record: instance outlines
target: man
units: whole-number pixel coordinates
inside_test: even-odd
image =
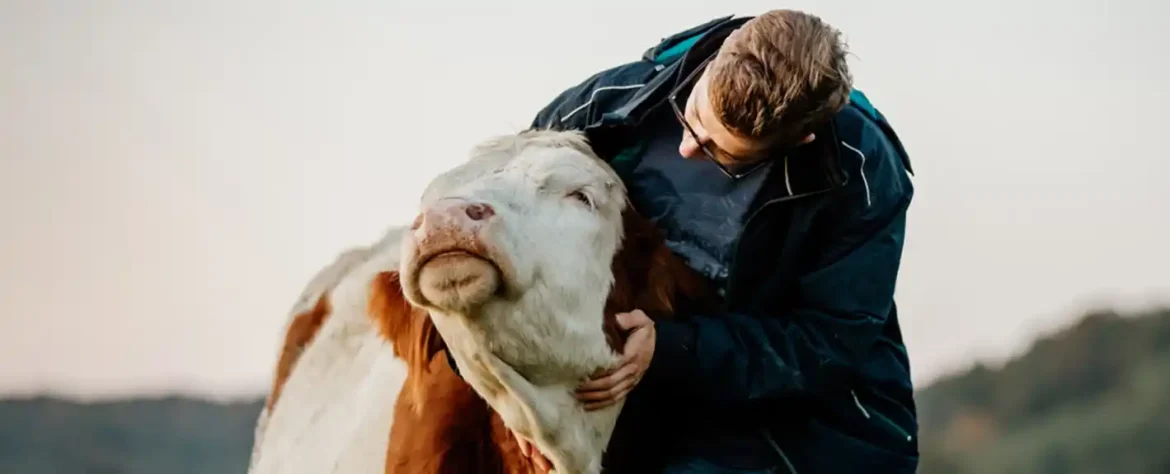
[[[665,38],[635,61],[602,71],[560,94],[536,115],[532,128],[585,130],[594,148],[624,177],[635,206],[663,230],[672,249],[709,278],[724,300],[720,314],[685,314],[685,320],[651,322],[640,310],[621,315],[620,321],[631,333],[623,365],[581,386],[579,397],[589,410],[630,395],[611,446],[647,447],[644,453],[607,453],[607,458],[650,462],[635,469],[607,460],[609,472],[641,472],[696,473],[913,473],[917,464],[917,423],[907,354],[901,337],[893,295],[900,262],[907,209],[913,193],[908,157],[886,119],[852,85],[839,33],[813,15],[779,9],[754,18],[720,18]],[[665,467],[653,464],[661,454]]]

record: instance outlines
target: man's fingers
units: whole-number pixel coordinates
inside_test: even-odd
[[[608,389],[635,371],[637,367],[633,362],[629,362],[622,365],[607,375],[599,378],[595,378],[585,382],[578,387],[577,392],[579,393],[583,392]]]
[[[648,358],[645,354],[653,349],[654,330],[653,323],[643,312],[637,310],[617,315],[621,328],[632,331],[626,343],[619,363],[616,368],[607,370],[580,385],[576,391],[577,398],[583,403],[585,409],[590,411],[608,407],[624,399],[638,382],[643,368],[640,358]]]
[[[608,407],[616,403],[619,400],[609,399],[584,404],[584,409],[587,411],[593,411]]]
[[[586,402],[584,405],[585,411],[592,411],[610,406],[625,398],[633,387],[634,383],[632,379],[628,379],[630,383],[624,383],[623,387],[616,389],[612,396],[599,400]]]
[[[620,394],[631,389],[634,385],[637,378],[632,375],[623,379],[614,385],[602,390],[597,390],[579,393],[577,399],[584,402],[591,402],[615,398]]]
[[[601,391],[603,392],[612,388],[625,379],[628,378],[636,372],[638,366],[634,363],[630,362],[623,365],[617,370],[607,376],[589,381],[579,386],[576,392],[581,395],[591,392]]]
[[[616,314],[616,318],[618,325],[624,330],[628,330],[640,327],[652,323],[652,322],[645,313],[640,310],[636,310],[629,312]]]
[[[599,407],[604,407],[625,397],[636,384],[638,378],[630,376],[620,382],[616,385],[604,391],[587,392],[578,396],[578,400],[584,402],[588,410],[590,406],[597,406],[598,403],[607,403]]]

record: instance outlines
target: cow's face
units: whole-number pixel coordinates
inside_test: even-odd
[[[595,158],[578,134],[538,132],[500,139],[477,148],[469,162],[437,178],[424,194],[421,211],[403,242],[402,272],[404,293],[412,303],[438,311],[475,316],[499,310],[516,311],[508,306],[521,300],[547,302],[547,311],[570,312],[583,306],[601,305],[606,299],[613,279],[609,267],[620,242],[625,196],[621,182],[611,170]]]

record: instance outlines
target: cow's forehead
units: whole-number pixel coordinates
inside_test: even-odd
[[[472,151],[469,160],[441,174],[433,180],[424,192],[422,200],[423,204],[442,197],[476,181],[490,179],[499,186],[511,181],[514,186],[532,186],[543,191],[563,191],[583,187],[595,187],[596,191],[621,193],[624,188],[616,173],[595,156],[578,134],[567,132],[528,132],[523,134],[500,137],[480,143]]]
[[[566,189],[587,186],[595,186],[605,189],[611,188],[620,183],[617,177],[597,159],[570,148],[551,148],[534,147],[526,149],[513,159],[506,163],[504,171],[522,174],[542,189]]]
[[[424,205],[434,200],[442,197],[464,185],[484,176],[490,175],[502,169],[514,157],[507,154],[496,153],[482,156],[474,156],[469,160],[435,177],[423,192],[421,201]]]

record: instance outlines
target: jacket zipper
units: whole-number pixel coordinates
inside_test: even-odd
[[[836,189],[831,187],[824,189],[810,192],[798,195],[781,197],[768,200],[748,216],[741,229],[741,233],[740,238],[737,238],[733,246],[732,256],[732,260],[728,268],[728,275],[735,275],[735,270],[738,264],[739,256],[739,249],[742,239],[754,218],[769,206],[819,194]],[[725,308],[737,280],[733,277],[728,279],[727,289],[725,293],[724,302]]]

